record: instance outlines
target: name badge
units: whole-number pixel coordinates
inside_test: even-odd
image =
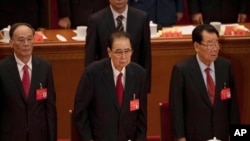
[[[42,88],[44,89],[37,89],[36,92],[36,100],[42,100],[47,99],[47,88]]]
[[[133,99],[135,100],[131,100],[130,103],[130,111],[134,111],[139,110],[139,99]]]
[[[225,88],[221,90],[221,100],[224,100],[232,98],[231,97],[231,92],[230,88]]]

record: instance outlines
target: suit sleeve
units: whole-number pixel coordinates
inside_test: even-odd
[[[45,106],[46,108],[47,119],[49,128],[49,141],[56,141],[57,139],[57,119],[56,102],[56,95],[54,85],[52,71],[51,65],[50,64],[48,75],[47,81],[48,85],[47,88],[48,88],[47,93],[48,91],[48,95]]]
[[[181,69],[176,66],[174,66],[172,72],[171,81],[170,81],[169,100],[170,112],[170,116],[172,123],[172,128],[174,135],[175,138],[180,138],[185,136],[184,121],[183,98],[183,85],[184,85]]]
[[[189,11],[190,15],[192,15],[196,13],[201,13],[200,4],[200,0],[187,0],[188,4]]]
[[[240,0],[239,14],[240,13],[245,13],[246,14],[247,13],[247,9],[248,7],[246,6],[250,5],[247,3],[250,3],[246,0]]]
[[[149,21],[147,17],[147,15],[144,20],[144,29],[142,33],[143,41],[141,42],[143,42],[141,46],[141,52],[142,56],[140,58],[140,63],[138,64],[141,64],[144,69],[145,67],[146,73],[146,85],[145,85],[147,89],[147,92],[150,93],[151,91],[151,51],[150,34]]]
[[[137,123],[136,140],[137,141],[142,141],[146,140],[147,126],[147,94],[144,84],[145,86],[145,80],[146,76],[144,72],[143,74],[144,74],[142,78],[140,79],[144,81],[141,82],[141,86],[140,103],[140,109],[138,114]]]
[[[48,27],[47,20],[48,22],[48,15],[46,10],[48,9],[48,2],[49,4],[48,0],[37,0],[38,14],[38,20],[37,18],[38,22],[38,28],[43,27],[43,28]]]
[[[85,53],[85,67],[92,63],[92,62],[96,60],[96,56],[97,58],[99,57],[95,55],[99,54],[97,52],[98,49],[97,48],[99,43],[96,41],[98,41],[97,32],[97,28],[96,23],[93,17],[90,17],[89,20],[88,24],[86,40]]]
[[[57,0],[58,12],[58,14],[59,18],[68,17],[72,16],[71,15],[71,13],[70,0]]]
[[[73,117],[74,115],[74,122],[79,135],[80,135],[81,140],[86,141],[93,139],[92,135],[92,131],[90,122],[89,117],[89,106],[94,92],[94,88],[93,87],[90,73],[89,73],[86,71],[81,78],[80,82],[78,86],[75,99]]]
[[[176,10],[176,12],[183,12],[184,8],[184,0],[175,0]]]

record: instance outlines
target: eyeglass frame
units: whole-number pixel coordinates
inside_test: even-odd
[[[201,42],[199,44],[204,46],[209,50],[213,48],[220,49],[221,44],[218,42],[216,42],[212,44],[205,44]]]
[[[117,56],[120,57],[124,54],[125,56],[132,55],[133,51],[133,49],[126,49],[124,50],[118,49],[115,51],[110,50]]]

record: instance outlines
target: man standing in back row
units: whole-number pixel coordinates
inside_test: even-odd
[[[224,23],[239,23],[246,22],[247,18],[247,4],[248,0],[188,0],[188,4],[190,16],[191,17],[194,24],[201,24],[205,23],[207,24],[213,21],[218,21]]]
[[[86,43],[85,54],[85,66],[87,66],[94,61],[99,60],[103,58],[108,57],[108,54],[106,49],[108,45],[108,38],[113,31],[119,30],[127,32],[130,36],[133,49],[133,54],[131,60],[137,63],[146,69],[146,83],[147,91],[150,92],[151,82],[151,54],[150,35],[149,22],[146,13],[142,11],[128,6],[127,4],[128,0],[109,0],[110,5],[104,9],[92,15],[89,20],[87,31]]]
[[[78,26],[83,26],[81,25],[87,26],[88,20],[91,14],[92,14],[108,6],[109,2],[108,1],[110,0],[57,0],[58,10],[59,20],[58,25],[62,28],[75,28]]]

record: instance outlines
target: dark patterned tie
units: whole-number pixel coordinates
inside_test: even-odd
[[[123,90],[122,79],[122,75],[124,74],[120,73],[117,78],[116,88],[116,92],[119,105],[121,107],[123,96]]]
[[[122,21],[124,17],[121,15],[120,15],[116,18],[117,22],[117,25],[116,30],[119,31],[124,31],[124,27],[123,26]]]
[[[212,70],[210,68],[206,68],[205,70],[207,78],[207,87],[210,99],[210,100],[213,106],[214,103],[215,91],[215,85],[213,80],[210,74],[210,70]]]
[[[26,98],[28,98],[30,87],[30,77],[28,69],[28,67],[29,66],[25,65],[24,64],[23,71],[22,83]]]

